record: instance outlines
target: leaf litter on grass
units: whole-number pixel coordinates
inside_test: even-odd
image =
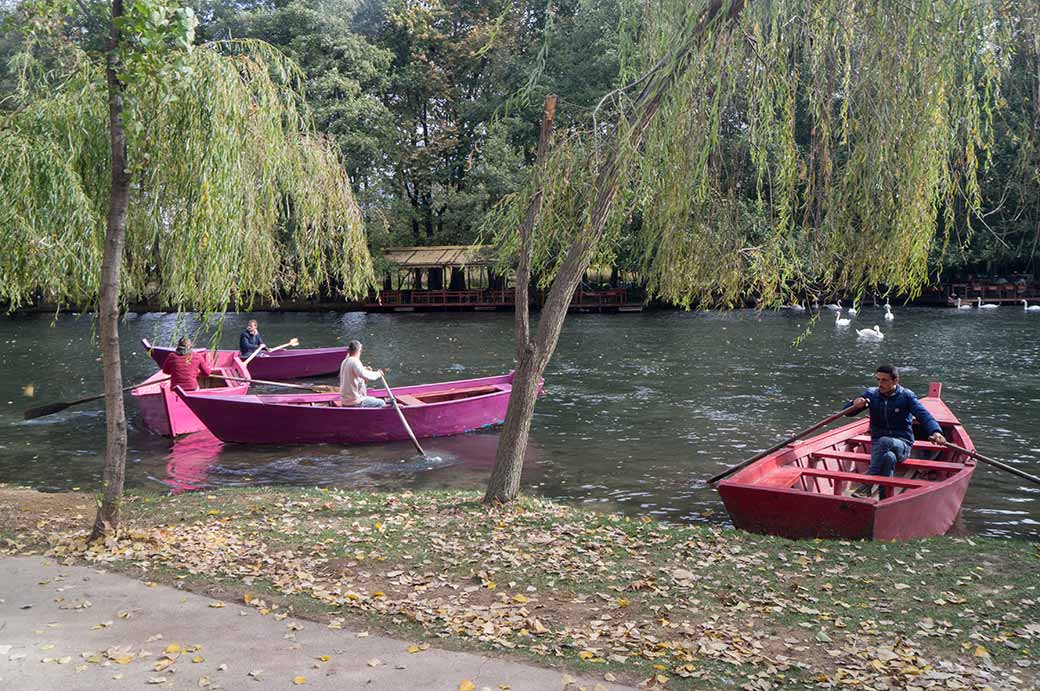
[[[917,543],[907,550],[861,543],[790,542],[698,526],[668,526],[652,521],[597,514],[533,498],[495,510],[481,507],[477,495],[464,493],[365,494],[357,491],[294,491],[226,494],[216,515],[200,497],[182,496],[138,507],[137,519],[119,537],[88,545],[83,532],[65,529],[47,536],[53,557],[132,566],[146,573],[160,569],[257,588],[242,599],[264,616],[279,608],[273,597],[306,597],[331,613],[330,628],[343,628],[342,612],[350,610],[420,625],[432,637],[461,639],[496,649],[569,660],[589,671],[606,668],[649,687],[716,684],[745,689],[775,689],[795,684],[831,688],[1027,688],[1038,683],[1032,659],[1040,633],[1036,588],[1008,585],[999,568],[939,562]],[[1004,605],[1011,596],[1019,597],[1018,615],[981,597],[998,580],[1003,590],[991,598]],[[1002,659],[974,654],[979,646],[1000,647]],[[942,588],[929,588],[941,576]]]

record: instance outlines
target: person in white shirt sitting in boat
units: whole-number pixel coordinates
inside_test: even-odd
[[[367,381],[374,381],[380,379],[384,374],[384,370],[370,370],[363,365],[360,358],[362,353],[363,347],[359,341],[353,340],[348,343],[347,350],[347,356],[343,361],[340,368],[340,404],[345,407],[368,407],[375,408],[384,407],[387,403],[382,399],[367,395]]]
[[[898,370],[893,365],[880,365],[875,372],[878,386],[867,389],[860,396],[846,404],[846,408],[851,408],[850,415],[869,407],[871,444],[871,459],[866,474],[892,477],[896,464],[908,458],[914,441],[913,421],[915,417],[933,443],[942,444],[946,441],[937,422],[912,391],[900,386]],[[864,482],[853,492],[853,496],[868,497],[872,494],[872,486]],[[884,499],[886,495],[883,485],[880,490],[880,498]]]

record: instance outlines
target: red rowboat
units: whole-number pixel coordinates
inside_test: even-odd
[[[330,348],[282,350],[270,353],[263,352],[255,357],[249,364],[249,370],[254,378],[276,380],[318,376],[338,373],[341,364],[347,353],[346,347]],[[146,339],[142,339],[142,343],[154,361],[161,367],[167,356],[175,349],[154,346]],[[240,353],[236,350],[221,350],[216,352],[222,355],[236,356]],[[196,351],[207,350],[198,347]]]
[[[393,406],[381,408],[339,407],[339,394],[257,394],[214,396],[196,392],[185,392],[178,387],[176,393],[220,441],[263,444],[328,443],[347,444],[403,440],[409,438]],[[504,420],[513,378],[513,372],[506,375],[433,384],[393,388],[403,413],[417,438],[453,435],[500,423]],[[370,390],[367,394],[378,398],[386,395],[384,390]]]
[[[894,478],[865,475],[870,459],[869,418],[865,418],[805,440],[797,441],[757,461],[719,483],[718,490],[735,525],[743,530],[792,538],[827,538],[903,540],[946,534],[956,520],[976,462],[964,454],[930,442],[915,441],[910,458],[897,465]],[[974,445],[958,420],[941,399],[941,383],[931,383],[927,397],[919,399],[938,422],[947,441],[973,451]],[[852,497],[849,493],[863,482],[885,487],[888,495],[886,499]]]
[[[206,429],[203,424],[180,398],[170,389],[168,376],[160,370],[154,374],[140,386],[131,390],[131,395],[138,408],[140,419],[146,428],[157,434],[165,436],[176,436]],[[207,352],[205,356],[216,374],[249,379],[250,373],[239,359],[235,351],[219,351],[215,354]],[[249,386],[248,382],[235,382],[209,377],[200,378],[200,396],[218,396],[232,394],[245,394]]]

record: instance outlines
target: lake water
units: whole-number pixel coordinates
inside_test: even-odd
[[[679,521],[727,521],[720,499],[702,480],[822,418],[872,383],[875,366],[886,361],[902,367],[903,384],[923,395],[930,381],[942,380],[944,398],[966,426],[980,452],[1040,475],[1040,315],[1009,306],[990,311],[895,307],[896,319],[886,324],[879,309],[867,306],[848,329],[837,328],[826,311],[811,333],[795,346],[810,317],[786,312],[659,312],[613,315],[571,315],[545,377],[545,395],[538,404],[523,481],[524,491],[628,513]],[[283,484],[395,489],[434,487],[482,488],[493,465],[497,431],[423,441],[431,460],[417,459],[408,443],[348,447],[326,446],[274,447],[223,445],[206,432],[171,440],[154,436],[135,424],[132,403],[128,403],[131,422],[127,485],[169,491],[221,486]],[[0,317],[0,481],[53,490],[99,488],[105,426],[100,401],[29,422],[21,419],[24,408],[102,392],[102,378],[91,316]],[[514,351],[511,313],[393,315],[356,313],[259,314],[261,331],[272,346],[298,336],[304,347],[332,346],[357,337],[365,343],[365,362],[373,367],[390,367],[392,386],[497,374],[510,370]],[[1040,538],[1040,487],[980,464],[965,499],[962,529],[975,533]],[[192,315],[130,314],[121,326],[126,384],[145,379],[155,368],[139,343],[143,336],[165,344],[181,333],[201,328]],[[236,313],[225,318],[220,344],[233,348],[248,316]],[[855,331],[878,323],[887,336],[879,343],[858,341]]]

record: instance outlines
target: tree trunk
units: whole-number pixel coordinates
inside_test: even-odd
[[[510,502],[518,496],[520,478],[539,383],[556,346],[574,293],[589,266],[595,248],[601,237],[618,191],[618,182],[624,167],[631,164],[626,152],[640,149],[649,126],[658,113],[665,96],[688,65],[693,49],[703,33],[713,24],[723,9],[724,0],[712,0],[692,29],[690,40],[678,46],[672,60],[647,80],[632,109],[631,126],[621,131],[628,141],[612,148],[599,168],[594,187],[595,195],[588,222],[570,248],[554,280],[542,310],[536,337],[525,351],[522,342],[518,342],[518,365],[504,425],[496,453],[496,462],[484,499],[486,504]],[[523,337],[521,321],[527,319],[526,309],[517,304],[517,341]],[[735,1],[729,4],[727,18],[733,22],[745,4]],[[530,233],[537,224],[529,206],[522,229],[531,218]],[[520,261],[521,267],[530,260],[523,243]],[[540,187],[531,203],[541,203]],[[518,269],[518,297],[521,276]],[[543,133],[547,121],[543,116]]]
[[[496,462],[484,500],[486,504],[510,501],[518,495],[521,473],[541,377],[545,366],[530,339],[529,312],[529,292],[534,230],[544,197],[543,184],[540,178],[520,227],[521,247],[516,275],[515,296],[515,319],[517,368],[503,429],[496,451]],[[550,148],[557,98],[554,94],[545,98],[541,131],[534,172],[540,177],[543,173]]]
[[[111,185],[103,259],[99,306],[101,340],[100,345],[104,374],[107,433],[105,460],[103,472],[103,494],[93,528],[92,540],[118,530],[124,481],[127,444],[127,426],[122,393],[121,361],[118,328],[121,261],[125,239],[130,180],[127,165],[126,141],[123,120],[123,86],[116,73],[117,48],[120,40],[118,20],[123,14],[123,0],[112,0],[112,25],[107,57],[106,74],[108,89],[111,149]]]

